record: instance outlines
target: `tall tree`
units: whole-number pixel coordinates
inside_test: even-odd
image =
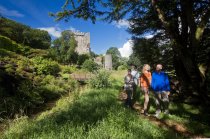
[[[140,36],[144,34],[144,33],[153,32],[160,30],[164,32],[164,35],[170,39],[171,45],[174,55],[174,64],[176,71],[177,75],[179,78],[180,82],[188,88],[192,88],[194,90],[189,92],[192,96],[195,92],[205,101],[209,100],[207,92],[205,89],[206,81],[206,71],[209,71],[209,66],[204,66],[206,67],[205,72],[200,72],[197,57],[198,48],[202,47],[202,42],[205,31],[210,23],[210,0],[149,0],[151,1],[144,0],[140,1],[136,0],[131,1],[129,0],[115,0],[117,1],[110,0],[106,1],[100,0],[82,0],[80,1],[66,0],[62,11],[53,15],[59,20],[63,19],[67,19],[70,17],[82,18],[86,20],[91,19],[94,23],[98,17],[104,17],[104,19],[109,21],[118,20],[123,18],[127,16],[131,24],[130,32],[136,36]],[[206,65],[210,62],[207,62],[203,65]],[[69,9],[69,4],[71,6]]]
[[[77,43],[74,37],[74,34],[72,32],[68,31],[64,31],[61,33],[61,37],[58,38],[53,41],[53,47],[51,51],[51,56],[55,58],[56,56],[56,59],[60,62],[64,63],[65,64],[76,64],[78,60],[78,54],[75,50],[77,46]]]

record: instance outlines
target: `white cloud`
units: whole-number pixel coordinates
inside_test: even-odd
[[[70,27],[66,30],[70,30],[74,32],[79,32],[79,30],[77,30],[77,29],[73,27]]]
[[[2,16],[6,16],[19,17],[23,17],[25,16],[21,13],[15,10],[10,10],[0,5],[0,14],[4,15]]]
[[[164,32],[160,30],[155,31],[157,32],[152,32],[144,34],[144,36],[143,37],[147,39],[153,38],[153,37],[159,33],[163,32],[162,33]]]
[[[149,39],[154,37],[154,35],[152,34],[148,34],[144,36],[146,39]]]
[[[117,49],[120,51],[122,57],[129,57],[133,52],[132,48],[133,46],[133,41],[131,40],[129,40],[125,43],[124,44],[121,48]]]
[[[123,20],[119,20],[118,22],[114,22],[113,25],[114,25],[118,28],[127,28],[131,25],[130,24],[128,20],[121,19]]]
[[[69,27],[66,29],[62,29],[58,26],[60,25],[56,25],[55,27],[44,27],[38,28],[38,29],[47,31],[50,35],[56,38],[60,37],[62,32],[62,31],[66,30],[70,30],[74,32],[79,32],[79,30],[77,30],[77,29],[73,27]]]
[[[44,28],[38,28],[38,29],[47,31],[50,35],[57,38],[61,36],[61,34],[62,30],[58,27],[48,27]]]

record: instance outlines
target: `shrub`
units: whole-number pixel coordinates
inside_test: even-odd
[[[19,85],[17,89],[18,93],[18,97],[22,100],[22,102],[26,101],[25,102],[24,106],[27,107],[28,105],[28,107],[33,104],[37,104],[42,102],[42,99],[37,89],[33,86],[33,82],[32,82],[29,80],[26,80],[22,81],[20,85]]]
[[[27,57],[31,58],[39,56],[40,57],[45,57],[43,58],[48,57],[48,53],[50,53],[46,50],[40,49],[35,49],[31,48],[29,52],[27,53]]]
[[[30,49],[28,46],[24,46],[24,48],[22,45],[18,44],[10,39],[6,37],[0,35],[0,48],[5,49],[9,51],[12,51],[20,54],[24,54],[28,52]]]
[[[0,91],[2,100],[0,106],[0,110],[3,111],[4,111],[4,113],[0,113],[0,117],[3,116],[1,117],[9,116],[10,118],[17,114],[20,115],[27,114],[31,113],[29,112],[38,105],[42,104],[43,102],[43,98],[40,96],[39,91],[38,89],[34,87],[32,82],[29,80],[22,80],[22,81],[15,79],[11,75],[9,80],[13,81],[11,78],[12,78],[17,81],[10,84],[7,80],[8,87],[9,86],[11,87],[10,89],[6,87],[3,86],[3,91],[5,91],[6,92],[1,92],[1,89]],[[12,88],[13,85],[14,86],[17,88]],[[2,104],[4,105],[1,105]]]
[[[128,67],[125,65],[122,65],[118,66],[117,70],[126,70]]]
[[[41,93],[42,91],[41,95],[47,100],[51,100],[51,99],[59,97],[64,94],[74,91],[78,86],[77,87],[77,83],[76,81],[69,78],[70,79],[64,80],[63,78],[59,77],[56,78],[56,77],[49,75],[47,75],[41,82]]]
[[[57,75],[60,70],[59,64],[56,62],[51,60],[45,59],[42,57],[35,57],[31,59],[33,60],[32,61],[34,65],[34,67],[37,73],[37,74],[41,75],[39,74],[52,75]]]
[[[3,67],[5,67],[5,71],[10,74],[14,73],[15,72],[14,68],[12,64],[7,64]]]
[[[0,57],[3,57],[10,56],[11,58],[12,54],[15,55],[15,53],[13,53],[4,49],[1,49],[1,46],[0,49]]]
[[[22,70],[26,71],[31,72],[33,71],[33,63],[29,60],[31,59],[25,58],[23,58],[17,62],[18,66],[18,70],[17,68],[18,71],[24,71]]]
[[[93,61],[94,60],[89,59],[88,60],[84,60],[86,61],[82,64],[82,69],[84,69],[90,72],[96,71],[99,67],[98,64]]]
[[[110,73],[104,70],[99,70],[97,74],[95,75],[97,76],[95,76],[89,80],[89,83],[90,87],[99,89],[100,88],[106,88],[111,87],[110,74]]]
[[[66,74],[66,73],[70,74],[76,71],[77,70],[76,66],[70,66],[64,65],[66,66],[61,66],[61,69],[62,73]]]
[[[79,54],[77,63],[80,67],[86,60],[90,59],[90,56],[86,54],[81,54],[83,55],[80,55]]]

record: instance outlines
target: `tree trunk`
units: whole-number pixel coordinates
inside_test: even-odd
[[[178,49],[184,47],[180,47],[179,44],[175,43],[176,45],[173,46],[173,50],[174,49],[176,54],[175,57],[175,61],[174,65],[176,70],[177,75],[182,87],[183,87],[185,95],[188,95],[192,97],[192,98],[199,99],[200,102],[208,103],[210,99],[209,98],[206,92],[207,92],[207,87],[204,86],[206,85],[201,83],[205,83],[204,82],[199,70],[198,66],[195,60],[195,56],[194,56],[187,50],[185,48],[184,52],[183,49]]]
[[[180,90],[179,88],[180,94],[180,95],[184,96],[185,98],[189,95],[186,94],[189,92],[189,79],[187,75],[187,73],[185,69],[183,64],[182,63],[182,62],[178,56],[176,55],[174,55],[174,61],[173,61],[176,73],[177,78],[179,82]]]

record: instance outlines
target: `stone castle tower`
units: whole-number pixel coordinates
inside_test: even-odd
[[[90,52],[90,33],[76,32],[72,32],[74,35],[76,42],[77,40],[77,44],[76,53],[77,51],[79,55],[84,54],[89,54]]]
[[[112,70],[112,55],[110,54],[106,54],[104,57],[104,68],[107,70]]]

